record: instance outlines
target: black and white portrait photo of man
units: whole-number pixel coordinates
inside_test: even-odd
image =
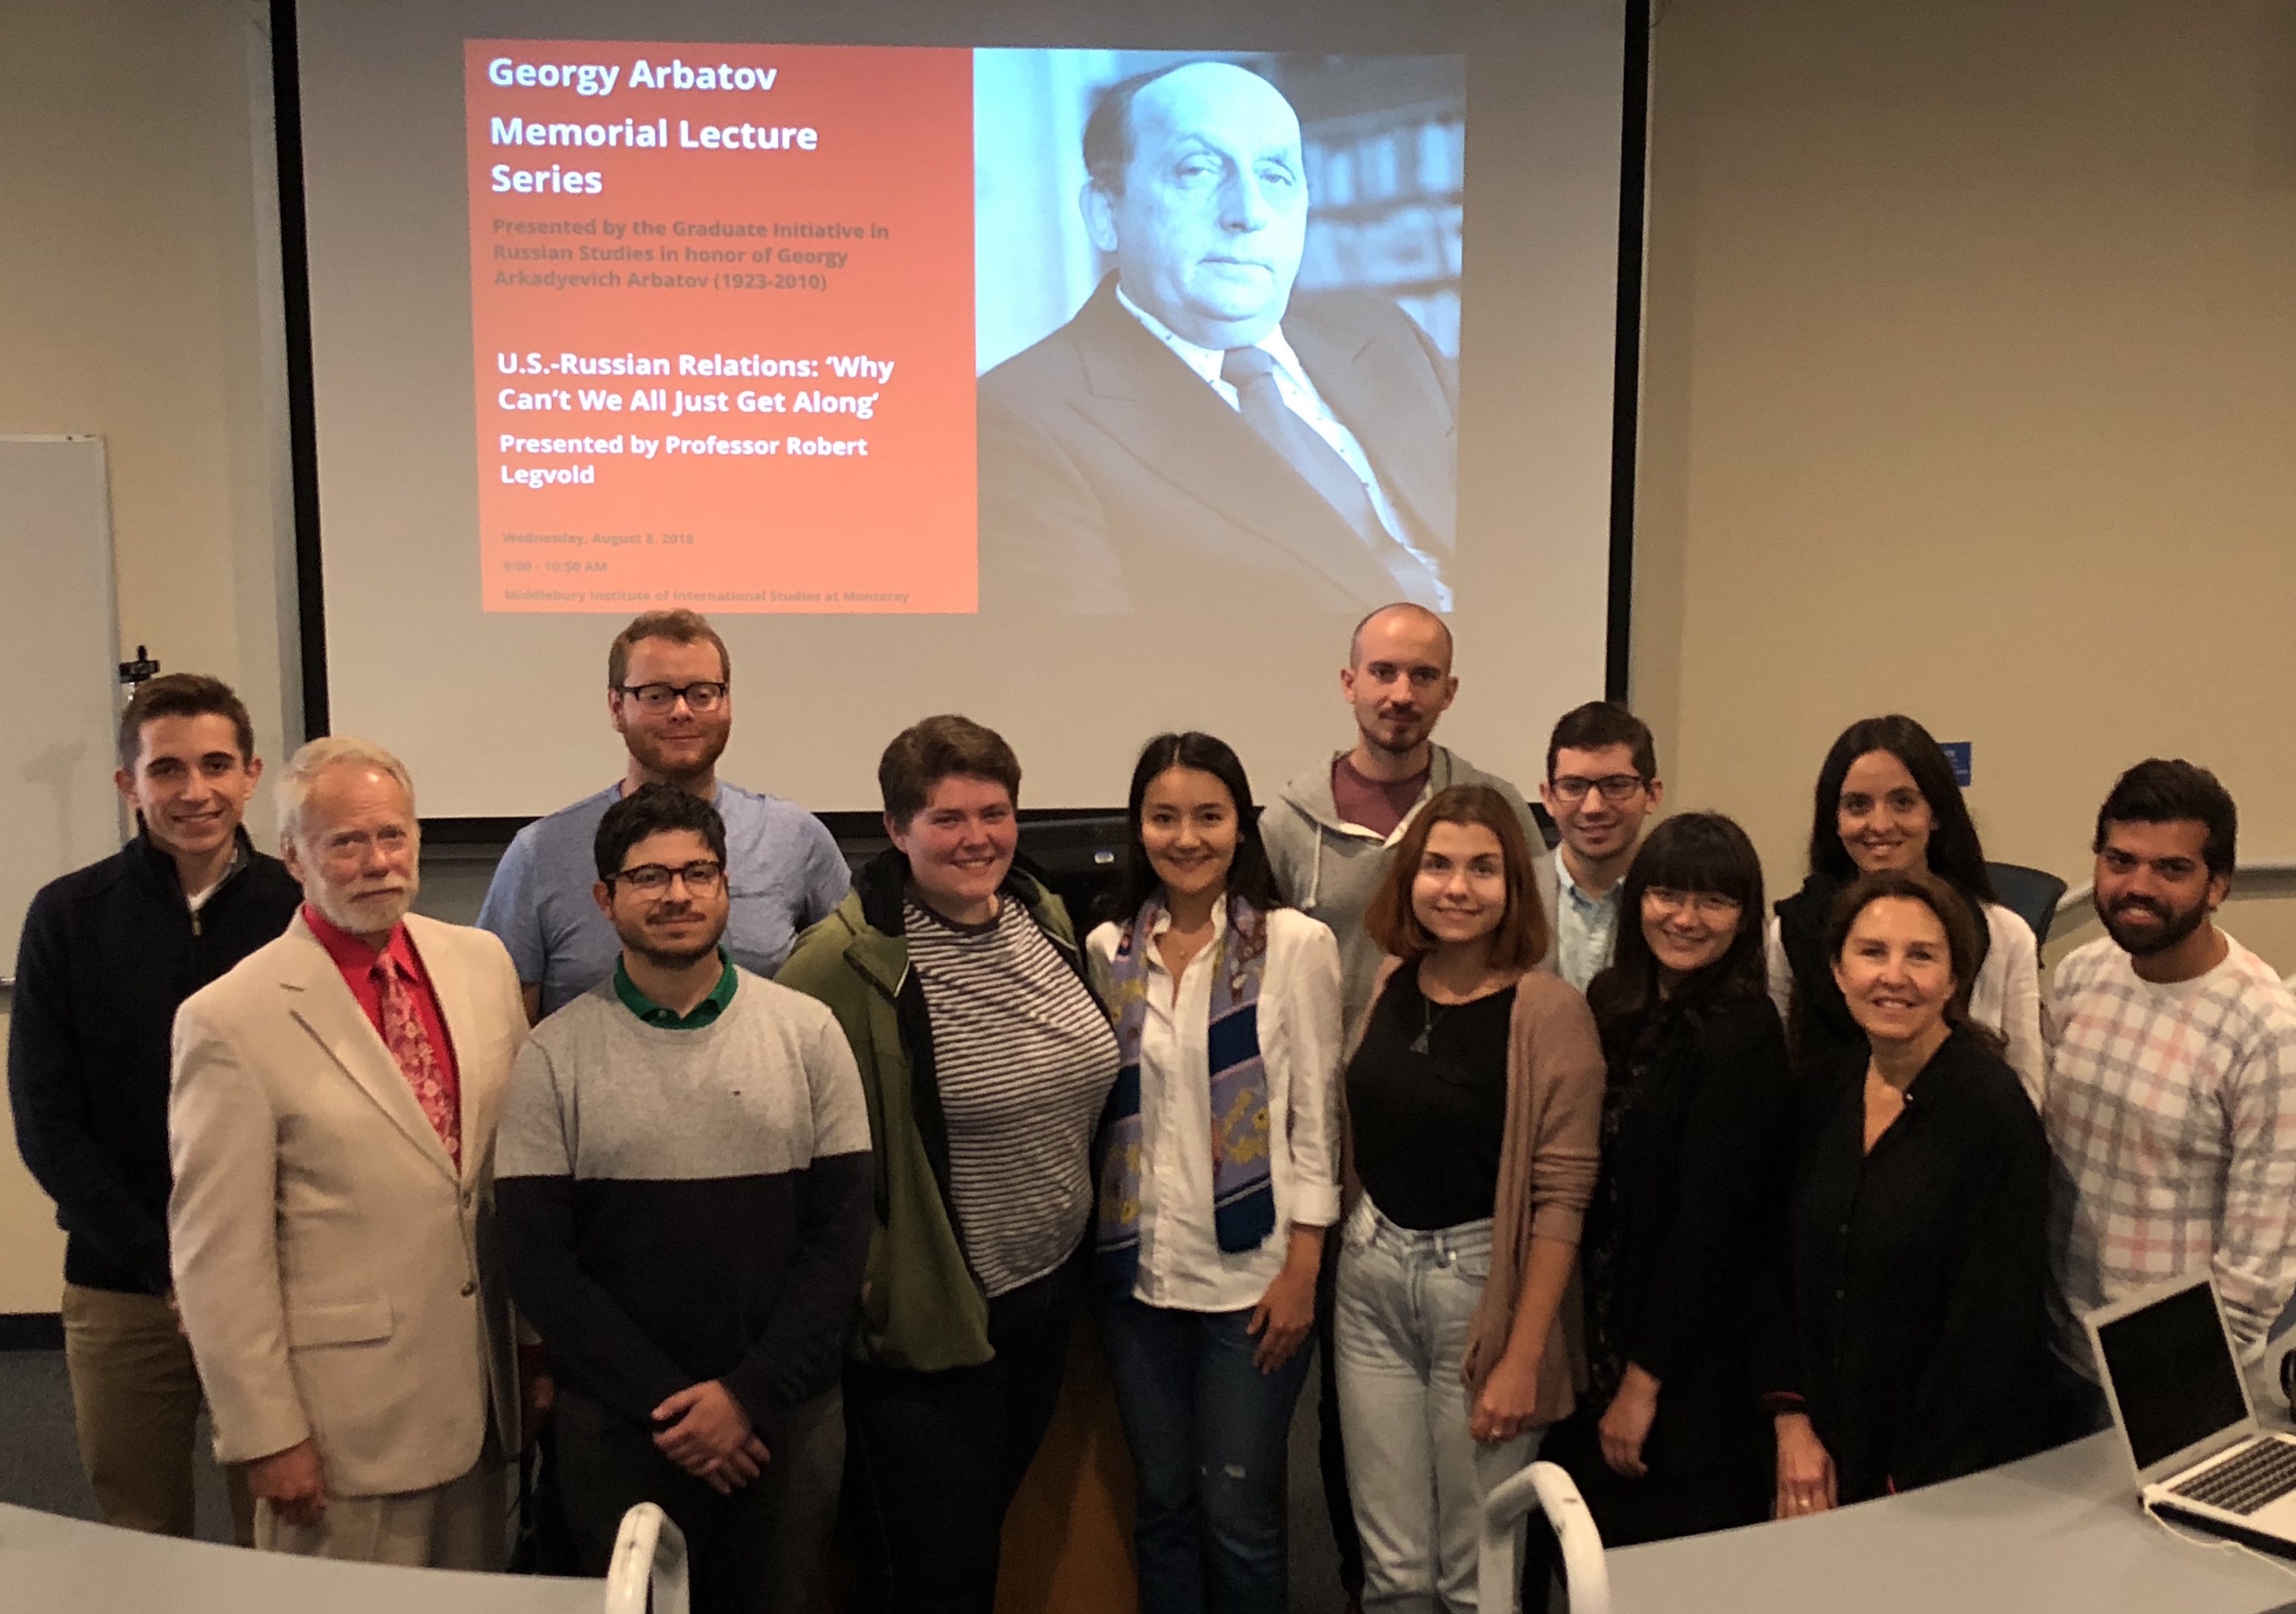
[[[1233,62],[1194,60],[1131,75],[1100,92],[1083,129],[1082,223],[1107,272],[1068,323],[988,371],[980,387],[981,609],[1001,610],[1357,613],[1390,600],[1449,609],[1456,538],[1456,365],[1393,299],[1367,290],[1297,292],[1311,201],[1300,115],[1270,79]]]

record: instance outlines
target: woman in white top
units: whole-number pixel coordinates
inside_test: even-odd
[[[1277,897],[1243,769],[1229,746],[1192,732],[1152,739],[1136,767],[1128,803],[1132,856],[1117,914],[1088,937],[1090,963],[1117,1029],[1122,1061],[1106,1125],[1096,1260],[1098,1315],[1137,1477],[1136,1551],[1140,1606],[1173,1614],[1283,1612],[1288,1603],[1283,1483],[1292,1413],[1305,1373],[1324,1233],[1339,1215],[1335,1074],[1341,1050],[1341,963],[1332,934]]]
[[[1787,1025],[1796,1061],[1804,1067],[1836,1050],[1866,1045],[1834,981],[1824,942],[1835,900],[1862,873],[1885,869],[1927,871],[1949,883],[1984,920],[1982,961],[1971,993],[1968,1018],[2005,1039],[2006,1058],[2038,1110],[2043,1106],[2047,1060],[2040,1027],[2038,948],[2030,925],[1997,902],[1977,832],[1947,757],[1925,728],[1909,717],[1892,715],[1855,722],[1837,739],[1821,767],[1816,788],[1807,881],[1800,891],[1777,904],[1767,933],[1769,991]]]

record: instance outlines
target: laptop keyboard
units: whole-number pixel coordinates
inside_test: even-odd
[[[2233,1459],[2171,1488],[2170,1494],[2243,1516],[2251,1515],[2296,1489],[2296,1443],[2263,1439]]]

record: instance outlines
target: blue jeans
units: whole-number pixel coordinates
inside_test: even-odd
[[[1137,1479],[1136,1550],[1140,1606],[1144,1614],[1284,1614],[1288,1602],[1283,1484],[1288,1461],[1288,1430],[1309,1359],[1307,1342],[1274,1373],[1262,1374],[1252,1364],[1258,1340],[1246,1331],[1251,1312],[1196,1313],[1151,1307],[1127,1294],[1101,1296],[1098,1315]]]
[[[1491,1268],[1492,1225],[1488,1218],[1439,1231],[1407,1230],[1382,1217],[1366,1194],[1344,1225],[1335,1307],[1336,1365],[1350,1488],[1365,1555],[1365,1614],[1471,1614],[1477,1609],[1481,1512],[1489,1492],[1532,1459],[1543,1430],[1486,1446],[1470,1436],[1467,1389],[1461,1372],[1468,1331]]]

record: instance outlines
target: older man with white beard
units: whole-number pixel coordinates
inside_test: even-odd
[[[493,935],[413,916],[420,838],[411,779],[388,751],[354,738],[312,741],[287,763],[278,791],[283,856],[306,900],[286,933],[185,1002],[176,1020],[168,1124],[174,1184],[168,1216],[177,1303],[209,1398],[218,1461],[244,1465],[256,1503],[258,1547],[408,1566],[498,1568],[504,1518],[503,1453],[517,1450],[515,1374],[497,1292],[480,1282],[479,1217],[491,1197],[491,1143],[508,1075],[528,1026],[514,968]]]

